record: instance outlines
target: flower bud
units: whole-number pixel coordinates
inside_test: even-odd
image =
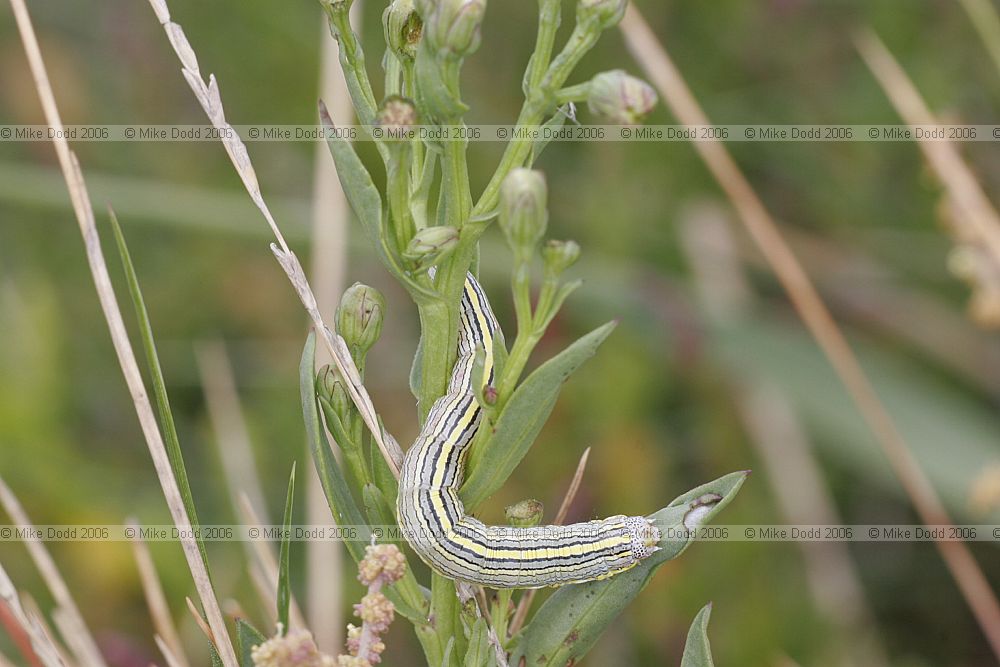
[[[386,130],[379,138],[392,139],[407,139],[413,137],[413,128],[417,123],[417,115],[415,106],[411,100],[397,95],[392,95],[386,99],[376,113],[374,121],[376,125]]]
[[[543,515],[544,507],[542,502],[534,499],[526,499],[505,508],[505,514],[510,525],[517,527],[531,527],[539,524]]]
[[[593,78],[588,99],[588,106],[591,112],[604,117],[612,122],[625,125],[637,124],[655,106],[658,98],[655,92],[649,84],[620,70],[611,70],[597,75]]]
[[[556,275],[560,274],[575,263],[579,257],[580,253],[580,246],[574,241],[570,240],[564,241],[554,240],[550,240],[543,246],[542,253],[546,271]]]
[[[624,15],[628,0],[579,0],[577,7],[577,22],[583,25],[590,23],[599,30],[606,30],[618,24]]]
[[[384,37],[390,48],[401,58],[412,61],[416,57],[417,47],[423,33],[423,20],[415,8],[413,0],[395,0],[384,10],[383,17]]]
[[[449,226],[432,226],[420,230],[412,239],[403,253],[403,258],[414,264],[414,271],[421,272],[427,270],[449,254],[459,244],[459,233],[456,228]]]
[[[518,168],[511,171],[501,184],[499,223],[512,249],[522,259],[529,259],[543,236],[547,226],[547,188],[542,172],[523,168]]]
[[[386,302],[380,292],[374,288],[356,282],[344,294],[336,313],[337,330],[351,349],[352,353],[363,357],[377,340],[381,332]]]
[[[473,53],[480,44],[480,30],[486,6],[486,0],[440,0],[436,2],[425,2],[421,2],[426,31],[426,36],[431,47],[440,54],[461,58]]]
[[[346,387],[345,380],[336,366],[324,365],[317,374],[316,385],[316,390],[319,396],[330,404],[342,421],[352,408],[353,404]]]

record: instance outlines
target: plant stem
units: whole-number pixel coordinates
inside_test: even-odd
[[[544,118],[545,114],[554,104],[554,92],[559,89],[582,58],[595,44],[599,35],[599,31],[588,25],[578,23],[564,48],[551,63],[538,85],[528,93],[517,121],[517,127],[529,127],[539,125]],[[479,219],[492,211],[497,205],[500,187],[504,179],[511,170],[524,164],[530,154],[533,140],[529,138],[519,138],[508,143],[497,169],[471,212],[472,219]]]

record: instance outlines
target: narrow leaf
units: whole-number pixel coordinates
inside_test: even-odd
[[[680,667],[714,667],[707,631],[712,608],[711,602],[699,611],[690,627]]]
[[[579,339],[560,353],[537,368],[514,392],[498,418],[491,437],[480,447],[473,447],[469,460],[469,476],[461,490],[461,496],[467,507],[473,508],[500,488],[526,454],[554,408],[561,386],[574,371],[595,353],[598,347],[614,329],[615,323],[609,322]]]
[[[252,658],[252,652],[253,648],[262,644],[266,641],[266,637],[247,621],[239,617],[236,621],[237,638],[240,655],[240,661],[241,667],[255,667]]]
[[[315,466],[335,522],[339,525],[364,526],[366,522],[351,493],[342,471],[331,450],[320,422],[315,394],[314,379],[315,347],[315,333],[311,332],[308,337],[300,365],[300,390],[302,406],[308,440]],[[355,540],[346,540],[345,544],[348,551],[356,562],[365,556],[362,544]]]
[[[320,106],[321,122],[327,133],[327,143],[336,166],[337,174],[351,207],[373,242],[377,244],[382,215],[382,201],[381,196],[368,171],[360,159],[352,144],[337,131],[324,105],[321,101]]]
[[[282,636],[287,634],[289,623],[290,591],[289,562],[290,542],[295,483],[295,462],[292,467],[288,485],[284,513],[282,539],[279,552],[279,565],[277,595],[277,616]]]
[[[488,627],[486,622],[483,618],[479,618],[473,625],[469,641],[469,646],[465,656],[464,667],[489,667],[493,664],[491,660],[493,656],[493,651],[489,644],[488,631]]]
[[[310,448],[318,475],[335,523],[342,526],[367,526],[366,522],[351,493],[340,467],[333,454],[319,420],[314,383],[315,349],[315,333],[311,332],[307,339],[300,364],[300,390],[304,420]],[[384,593],[394,603],[400,613],[416,624],[426,625],[427,594],[417,583],[412,573],[408,567],[407,575]],[[361,541],[348,539],[344,543],[352,558],[357,562],[366,555]],[[424,641],[419,627],[418,634]]]
[[[629,570],[608,579],[563,587],[547,599],[523,633],[522,640],[512,656],[511,665],[517,665],[521,659],[534,667],[559,667],[579,661],[594,644],[605,629],[645,587],[659,566],[683,553],[693,540],[684,531],[694,531],[711,519],[732,500],[746,479],[748,472],[737,472],[722,477],[682,495],[651,517],[663,534],[671,536],[660,541],[660,550]]]
[[[125,272],[127,283],[140,331],[143,348],[152,385],[167,453],[173,475],[176,480],[188,518],[195,533],[195,540],[207,571],[210,575],[206,550],[201,535],[200,526],[172,413],[148,313],[137,277],[124,236],[116,215],[110,210],[111,226],[121,261]]]

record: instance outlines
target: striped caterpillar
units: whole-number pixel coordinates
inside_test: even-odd
[[[602,579],[630,568],[658,549],[659,534],[648,518],[621,516],[557,527],[516,528],[508,526],[488,526],[466,514],[458,493],[463,480],[465,454],[481,422],[481,408],[471,385],[477,346],[485,350],[483,382],[491,385],[494,372],[494,348],[500,327],[479,284],[469,274],[463,293],[457,358],[446,394],[435,402],[418,437],[405,456],[400,474],[397,506],[398,520],[413,549],[432,569],[449,578],[499,588],[535,588]]]

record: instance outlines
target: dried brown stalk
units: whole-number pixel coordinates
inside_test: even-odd
[[[744,226],[763,254],[781,283],[802,320],[825,354],[875,436],[922,521],[927,524],[949,526],[952,522],[937,493],[923,472],[836,323],[795,255],[787,244],[772,217],[722,143],[717,141],[698,141],[693,146],[730,200]],[[620,25],[628,48],[678,119],[686,125],[711,125],[680,72],[635,7],[630,5]],[[936,545],[996,655],[1000,658],[1000,605],[985,576],[964,542],[937,541]],[[1000,237],[996,242],[1000,251]]]
[[[218,605],[207,569],[197,545],[191,536],[193,532],[159,429],[116,299],[103,255],[90,200],[79,164],[69,147],[44,63],[24,0],[10,0],[48,125],[55,131],[53,141],[84,241],[88,262],[121,368],[124,375],[174,523],[187,537],[182,538],[182,545],[188,565],[210,624],[216,629],[221,642],[217,647],[224,667],[237,667],[236,656],[226,632],[225,622]]]
[[[96,643],[88,630],[81,614],[58,568],[48,551],[32,529],[23,541],[36,567],[59,608],[64,610],[72,628],[72,634],[65,638],[70,644],[77,662],[84,667],[106,667],[106,663],[101,655]],[[33,525],[17,498],[1,477],[0,479],[0,503],[13,522],[22,529],[32,528]]]

